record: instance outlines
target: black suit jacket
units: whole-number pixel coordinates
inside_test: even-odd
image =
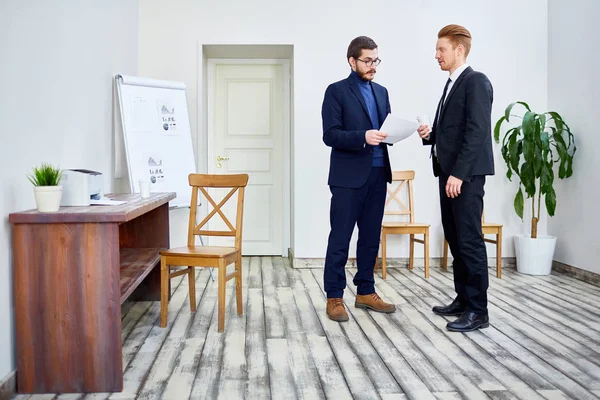
[[[329,186],[337,186],[351,188],[358,188],[366,183],[371,170],[373,159],[373,146],[366,144],[365,135],[367,130],[373,129],[366,103],[360,89],[352,76],[345,79],[329,85],[325,93],[322,108],[323,132],[323,140],[326,145],[331,147],[330,166],[328,182]],[[371,82],[375,99],[377,104],[378,116],[380,124],[376,129],[380,128],[391,109],[387,89],[375,82]],[[384,162],[388,182],[391,182],[391,170],[388,152],[386,144],[380,144],[384,155]]]
[[[438,176],[441,172],[447,176],[453,176],[464,181],[470,181],[472,176],[483,175],[495,175],[492,145],[491,113],[493,98],[493,88],[488,78],[483,73],[474,71],[471,67],[467,67],[452,86],[440,114],[434,121],[429,140],[422,140],[425,145],[436,145],[437,160],[433,156],[433,165],[434,175]]]

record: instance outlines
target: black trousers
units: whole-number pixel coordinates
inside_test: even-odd
[[[471,181],[463,181],[461,188],[461,194],[453,199],[446,195],[445,187],[448,179],[447,175],[442,172],[439,176],[439,186],[442,222],[445,236],[448,243],[454,259],[453,264],[455,290],[457,294],[457,299],[466,304],[467,310],[480,314],[487,314],[487,290],[489,285],[486,247],[483,239],[481,222],[483,210],[483,203],[485,176],[473,176]]]

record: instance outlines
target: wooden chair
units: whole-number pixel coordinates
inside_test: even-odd
[[[248,180],[248,174],[230,175],[219,175],[189,174],[189,181],[192,191],[187,246],[161,251],[161,327],[165,327],[167,322],[170,279],[184,274],[188,275],[190,303],[191,312],[196,312],[195,283],[195,267],[207,267],[218,268],[218,332],[224,332],[226,282],[235,277],[236,288],[237,314],[242,315],[242,254],[241,249],[244,193]],[[236,237],[234,247],[214,246],[195,246],[195,235]],[[198,190],[202,191],[208,202],[212,205],[213,210],[196,226],[196,212],[198,201]],[[236,191],[238,192],[235,228],[230,222],[222,211],[223,207]],[[208,230],[202,228],[218,213],[229,229],[221,231],[217,230]],[[217,204],[209,194],[206,188],[221,188],[230,189],[229,193]],[[227,276],[226,267],[235,262],[235,271]],[[187,266],[187,268],[171,272],[171,266]]]
[[[386,280],[386,236],[392,234],[410,234],[410,245],[409,268],[411,271],[414,266],[414,242],[424,244],[424,250],[425,278],[429,278],[429,224],[416,223],[414,215],[413,183],[415,172],[411,170],[409,171],[394,171],[392,175],[392,182],[398,182],[398,186],[391,192],[389,185],[387,189],[389,195],[386,201],[384,215],[409,215],[409,222],[390,222],[384,221],[382,224],[382,238],[381,242],[382,250],[382,277]],[[397,197],[398,195],[406,185],[408,193],[408,207]],[[389,210],[388,208],[392,200],[395,200],[400,209],[398,210]],[[423,240],[415,238],[416,233],[425,235]]]
[[[496,274],[497,278],[502,279],[502,229],[503,225],[501,224],[485,222],[483,214],[482,216],[482,230],[483,238],[485,242],[491,243],[496,245]],[[442,263],[442,268],[447,271],[448,257],[448,243],[444,237],[444,245]],[[485,237],[485,235],[496,235],[496,239],[490,239]]]

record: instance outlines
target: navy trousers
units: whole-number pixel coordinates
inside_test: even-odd
[[[346,285],[345,267],[348,257],[350,241],[355,226],[358,225],[358,237],[356,258],[358,271],[353,281],[357,288],[357,294],[362,295],[374,293],[374,280],[373,271],[380,243],[381,227],[384,211],[387,184],[385,171],[385,167],[373,167],[367,182],[360,188],[329,187],[332,194],[330,212],[330,221],[331,229],[329,237],[324,270],[324,287],[328,298],[341,298]]]

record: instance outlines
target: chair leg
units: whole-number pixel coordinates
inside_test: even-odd
[[[427,228],[424,235],[424,256],[425,274],[425,278],[428,279],[430,275],[429,262],[429,229]]]
[[[386,266],[387,268],[386,261],[386,234],[382,234],[382,258],[381,262],[382,270],[382,277],[385,281],[386,277]]]
[[[442,262],[442,268],[446,271],[447,271],[448,257],[448,247],[449,247],[448,243],[444,237],[443,253]]]
[[[410,234],[410,241],[409,260],[409,270],[413,270],[414,264],[414,234]]]
[[[496,272],[497,278],[501,279],[502,277],[502,227],[500,227],[497,235],[496,252]]]
[[[163,329],[167,324],[168,312],[169,290],[169,273],[170,269],[166,262],[166,257],[162,256],[161,259],[161,308],[160,325]]]
[[[237,274],[235,279],[236,287],[236,293],[237,311],[238,315],[243,315],[242,292],[242,260],[241,255],[236,262],[235,267]]]
[[[188,266],[188,274],[189,292],[190,308],[191,312],[195,312],[196,310],[196,299],[195,276],[195,267],[191,266]]]
[[[226,266],[224,262],[220,259],[218,269],[218,332],[220,333],[224,331],[225,306],[226,288]]]
[[[374,272],[378,271],[379,267],[380,267],[379,262],[380,262],[379,258],[379,254],[377,254],[374,266]],[[383,238],[383,230],[382,230],[380,238],[380,244],[383,249],[383,242],[382,244]]]

